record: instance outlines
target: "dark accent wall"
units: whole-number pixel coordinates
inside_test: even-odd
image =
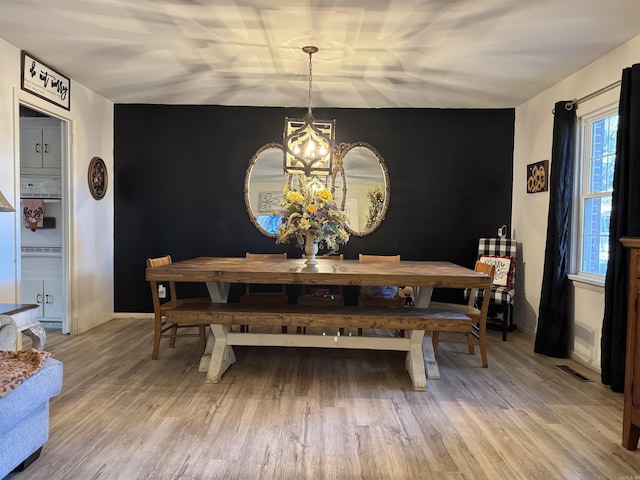
[[[144,275],[146,258],[170,254],[175,261],[198,256],[244,256],[245,252],[287,252],[290,257],[299,257],[302,251],[294,246],[276,244],[274,239],[261,235],[250,221],[245,209],[243,189],[247,165],[254,152],[264,143],[281,142],[285,116],[302,116],[305,110],[291,108],[152,105],[116,105],[114,121],[115,261],[115,312],[152,312],[149,287]],[[348,258],[357,258],[358,253],[399,254],[406,260],[446,260],[472,267],[476,257],[477,239],[483,236],[495,236],[498,226],[510,223],[512,204],[514,123],[514,109],[314,109],[315,118],[336,118],[337,142],[365,141],[373,145],[385,159],[390,174],[391,194],[387,216],[378,230],[366,237],[354,237],[340,250]],[[207,294],[202,285],[185,286],[190,294]],[[239,291],[234,287],[231,298]]]

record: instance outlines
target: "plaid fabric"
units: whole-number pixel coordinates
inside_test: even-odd
[[[491,297],[495,304],[509,304],[513,303],[515,294],[515,290],[511,289],[501,286],[492,286]],[[483,291],[478,291],[476,298],[479,304],[483,298]]]
[[[480,255],[492,255],[516,257],[516,241],[511,239],[491,238],[479,238],[478,253]]]
[[[515,295],[515,280],[516,250],[517,242],[511,239],[491,238],[480,238],[478,248],[478,259],[482,256],[500,256],[511,257],[510,271],[508,276],[507,287],[501,286],[492,286],[491,297],[494,303],[499,304],[513,304]],[[483,292],[479,291],[475,297],[479,303],[483,297]],[[465,298],[469,294],[465,292]]]

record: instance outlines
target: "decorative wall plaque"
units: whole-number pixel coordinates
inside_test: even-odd
[[[100,157],[93,157],[90,162],[88,172],[88,182],[90,193],[94,199],[99,200],[103,198],[106,193],[108,183],[107,170],[105,163]]]
[[[527,165],[527,193],[534,193],[546,191],[548,190],[548,170],[549,160],[545,160]]]
[[[21,89],[29,92],[41,98],[70,111],[70,79],[24,51],[22,51]]]

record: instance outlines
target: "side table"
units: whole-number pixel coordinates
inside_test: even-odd
[[[37,319],[37,309],[40,307],[36,304],[8,304],[0,303],[0,315],[6,315],[12,317],[17,326],[19,335],[18,335],[16,347],[19,351],[22,347],[22,338],[20,332],[31,338],[33,348],[43,351],[46,340],[46,332]]]

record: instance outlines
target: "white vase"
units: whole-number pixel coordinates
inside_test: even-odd
[[[312,234],[305,234],[305,253],[307,258],[305,263],[309,265],[316,265],[318,262],[316,258],[316,255],[318,251],[318,240],[316,236]]]

